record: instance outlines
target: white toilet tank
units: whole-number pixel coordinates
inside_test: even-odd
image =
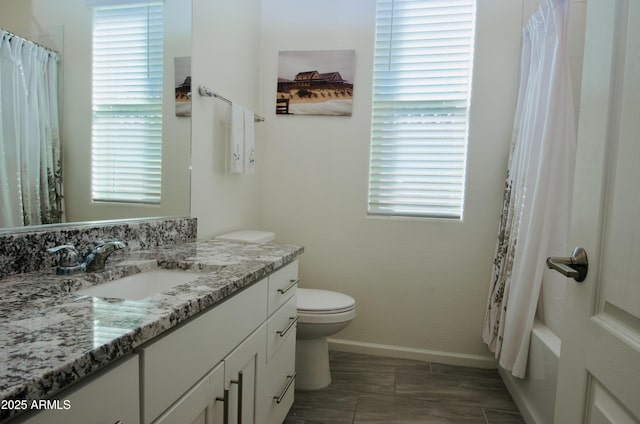
[[[275,240],[275,235],[273,232],[253,230],[242,230],[221,235],[216,237],[216,239],[232,241],[238,241],[258,243],[267,243]]]

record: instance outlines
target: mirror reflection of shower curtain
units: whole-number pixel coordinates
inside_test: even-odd
[[[520,84],[500,225],[483,332],[483,339],[503,367],[517,377],[525,378],[531,330],[535,316],[547,255],[564,256],[568,250],[567,243],[575,158],[575,120],[568,62],[567,31],[569,0],[545,0],[523,31]]]
[[[63,222],[63,210],[62,175],[57,93],[58,73],[58,54],[0,29],[0,227],[10,227]]]

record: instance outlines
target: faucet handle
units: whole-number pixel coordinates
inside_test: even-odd
[[[56,274],[61,275],[67,275],[85,271],[85,264],[81,262],[80,257],[76,249],[73,245],[62,245],[47,249],[48,252],[53,253],[59,253],[60,257],[58,265],[56,268]]]
[[[47,252],[52,253],[60,253],[59,267],[69,267],[79,265],[80,263],[78,251],[76,249],[73,245],[61,245],[47,249]]]
[[[109,243],[113,244],[113,245],[116,250],[121,249],[126,247],[125,243],[117,239],[113,238],[102,238],[104,239],[99,239],[94,242],[94,247],[97,248],[101,247]]]

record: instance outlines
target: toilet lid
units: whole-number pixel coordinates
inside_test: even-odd
[[[322,313],[338,313],[348,311],[354,309],[355,305],[355,300],[350,296],[340,293],[326,290],[314,289],[308,289],[298,288],[297,293],[297,311],[305,314]]]

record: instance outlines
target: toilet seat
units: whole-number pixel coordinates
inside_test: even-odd
[[[297,310],[299,318],[299,322],[308,323],[336,323],[352,320],[355,316],[355,299],[348,295],[326,290],[297,288]]]

